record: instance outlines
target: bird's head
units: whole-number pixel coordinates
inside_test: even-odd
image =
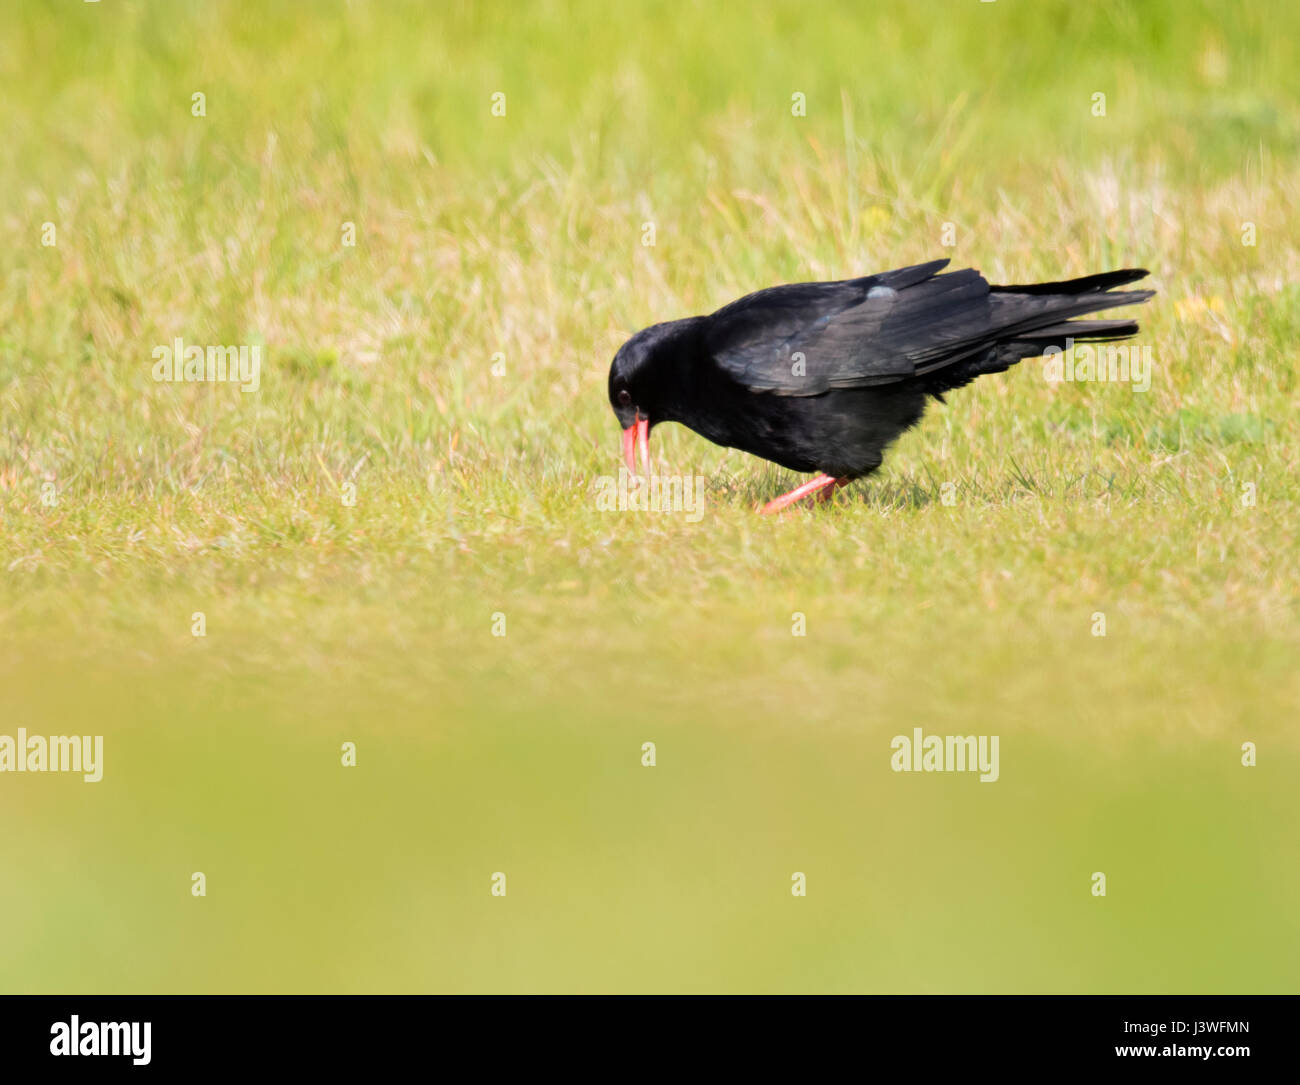
[[[648,436],[650,428],[656,423],[674,419],[674,404],[680,397],[683,375],[690,365],[691,341],[687,333],[696,325],[693,318],[655,325],[638,332],[619,349],[611,363],[608,385],[609,402],[623,431],[624,458],[630,472],[636,472],[636,454],[639,450],[645,471],[649,470]]]

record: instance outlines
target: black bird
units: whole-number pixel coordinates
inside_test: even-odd
[[[1145,269],[1124,269],[1061,282],[996,287],[971,268],[939,275],[949,261],[941,260],[861,278],[779,286],[752,293],[713,313],[654,325],[635,334],[617,352],[609,373],[609,401],[624,431],[624,454],[630,471],[636,472],[636,450],[649,471],[648,434],[653,424],[678,421],[715,443],[753,453],[794,471],[819,472],[817,477],[763,507],[771,513],[813,493],[822,496],[879,468],[885,448],[922,417],[927,400],[1052,349],[1067,350],[1068,341],[1111,342],[1137,334],[1135,320],[1072,320],[1088,313],[1146,301],[1155,291],[1107,292],[1148,275]]]

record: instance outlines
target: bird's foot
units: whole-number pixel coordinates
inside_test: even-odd
[[[815,496],[820,503],[828,500],[835,490],[849,483],[850,479],[836,478],[823,473],[793,490],[766,503],[760,510],[761,515],[777,512],[805,498]]]

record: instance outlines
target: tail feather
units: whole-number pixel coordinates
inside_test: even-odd
[[[1074,318],[1102,310],[1143,303],[1154,295],[1155,290],[1109,291],[1147,276],[1145,269],[1123,269],[1055,283],[989,287],[1001,316],[994,343],[972,344],[968,351],[917,371],[929,393],[940,398],[943,392],[963,386],[979,376],[1004,371],[1023,359],[1041,356],[1051,349],[1064,350],[1070,341],[1111,342],[1137,335],[1140,325],[1133,319],[1079,320]]]
[[[992,292],[1001,293],[1032,294],[1060,294],[1073,295],[1091,292],[1104,291],[1144,278],[1150,273],[1144,268],[1130,268],[1095,274],[1075,279],[1056,282],[1018,285],[995,285],[990,287]]]
[[[1073,320],[1097,311],[1144,303],[1154,295],[1154,290],[1112,291],[1112,287],[1135,281],[1148,273],[1143,269],[1125,269],[1057,283],[1038,284],[1028,287],[993,287],[1006,318],[997,354],[999,361],[1037,356],[1051,346],[1063,347],[1065,339],[1104,341],[1131,336],[1138,332],[1136,320]]]
[[[1052,342],[1069,338],[1079,341],[1108,341],[1131,337],[1139,332],[1139,323],[1134,320],[1068,320],[1052,326],[1036,329],[1015,342],[1045,341]]]
[[[1143,303],[1154,295],[1154,291],[1107,292],[1090,290],[1077,294],[1043,294],[1031,297],[1017,294],[1001,295],[1003,305],[1007,311],[1002,333],[1007,339],[1036,334],[1039,330],[1065,324],[1073,318],[1108,309]]]

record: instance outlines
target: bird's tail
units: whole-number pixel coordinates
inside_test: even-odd
[[[1076,318],[1102,310],[1143,303],[1154,295],[1154,290],[1116,291],[1112,289],[1144,278],[1149,272],[1135,268],[1111,271],[1071,280],[1038,284],[990,286],[990,295],[997,311],[994,320],[996,342],[971,353],[969,357],[928,374],[926,389],[935,395],[963,385],[981,375],[1000,372],[1022,360],[1042,355],[1051,350],[1066,350],[1072,342],[1111,342],[1129,338],[1140,330],[1134,319],[1081,320]]]
[[[998,354],[998,361],[1005,361],[1003,368],[1022,359],[1041,355],[1052,348],[1065,350],[1068,341],[1109,342],[1131,337],[1139,332],[1139,323],[1134,319],[1080,320],[1074,318],[1102,310],[1143,303],[1154,295],[1155,290],[1113,291],[1114,287],[1140,280],[1148,275],[1147,269],[1133,268],[1102,273],[1066,281],[1025,285],[992,286],[990,292],[1001,297],[1010,317]]]

